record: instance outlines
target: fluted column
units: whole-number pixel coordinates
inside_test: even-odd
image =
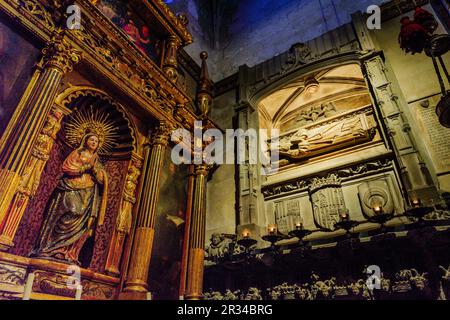
[[[193,203],[194,185],[195,179],[194,170],[194,166],[189,166],[189,173],[187,185],[187,201],[186,210],[185,225],[184,234],[183,249],[181,265],[180,277],[180,281],[179,296],[182,297],[185,295],[187,277],[188,275],[188,267],[190,231]]]
[[[61,31],[52,38],[47,47],[43,50],[44,56],[40,64],[39,64],[42,69],[33,86],[28,89],[30,91],[25,93],[27,97],[23,107],[17,109],[18,114],[13,116],[13,120],[8,127],[0,145],[0,225],[3,225],[9,207],[18,189],[36,140],[44,125],[56,97],[61,80],[64,74],[70,72],[75,64],[79,62],[81,58],[80,52],[73,48],[64,36]]]
[[[190,231],[188,255],[188,263],[187,282],[185,299],[190,300],[198,300],[202,298],[203,286],[204,257],[205,253],[204,248],[205,244],[206,210],[206,189],[209,166],[204,164],[194,166],[194,185],[192,207],[192,215],[190,221]]]
[[[156,211],[159,197],[160,187],[160,179],[164,156],[168,143],[172,127],[162,122],[152,135],[151,149],[149,158],[145,168],[144,177],[144,184],[139,205],[137,220],[129,269],[124,291],[121,295],[121,299],[145,299],[148,287],[147,281],[154,236],[154,228],[156,217]]]
[[[42,173],[49,157],[57,134],[61,127],[61,121],[64,115],[68,113],[68,110],[63,111],[58,107],[54,107],[48,116],[42,130],[39,134],[23,174],[21,176],[19,186],[14,196],[10,206],[8,208],[4,224],[0,230],[0,249],[6,250],[14,245],[13,240],[24,212],[30,199],[35,196],[38,188]]]

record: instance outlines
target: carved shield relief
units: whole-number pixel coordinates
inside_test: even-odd
[[[339,215],[340,211],[345,209],[345,205],[344,198],[341,186],[341,182],[337,175],[332,174],[325,178],[318,178],[314,179],[310,187],[310,194],[313,208],[314,220],[317,226],[324,229],[333,230],[336,223],[340,221]]]

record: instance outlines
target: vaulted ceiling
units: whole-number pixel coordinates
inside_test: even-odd
[[[301,77],[285,85],[269,95],[262,100],[259,105],[260,117],[263,125],[273,128],[280,128],[281,125],[291,120],[301,111],[324,103],[340,101],[338,109],[342,112],[346,109],[352,109],[359,106],[357,104],[366,104],[370,103],[369,93],[360,66],[356,64],[350,64],[319,71],[313,74]],[[305,84],[309,79],[313,79],[317,80],[318,84],[314,90],[309,90]],[[355,97],[362,97],[362,99],[355,99]]]

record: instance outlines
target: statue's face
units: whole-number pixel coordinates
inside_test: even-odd
[[[94,136],[91,136],[87,139],[86,144],[87,148],[91,151],[95,151],[98,147],[99,145],[99,141],[98,137]]]
[[[218,235],[212,235],[212,239],[211,240],[214,245],[216,245],[220,243],[220,236]]]

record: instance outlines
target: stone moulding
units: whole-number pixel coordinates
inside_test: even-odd
[[[392,160],[388,159],[382,159],[378,160],[375,160],[338,169],[330,173],[335,175],[336,177],[345,181],[359,177],[364,175],[387,171],[393,169],[394,166]],[[268,200],[277,197],[299,192],[306,191],[316,178],[321,178],[322,176],[314,176],[310,177],[287,181],[281,184],[271,185],[263,187],[262,192],[266,200]]]

